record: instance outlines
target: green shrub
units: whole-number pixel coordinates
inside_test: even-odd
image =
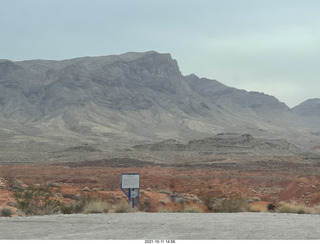
[[[62,204],[60,208],[61,213],[65,214],[80,213],[107,213],[109,210],[109,204],[103,200],[89,196],[84,196],[79,197],[77,201],[75,203],[67,205]]]
[[[13,213],[11,209],[6,207],[5,207],[1,209],[0,214],[2,217],[11,217]]]
[[[199,193],[198,198],[202,201],[209,211],[212,211],[214,208],[215,203],[224,197],[224,194],[219,190],[212,190],[208,188],[203,190]]]
[[[70,205],[73,207],[73,212],[76,213],[82,213],[84,209],[86,201],[85,200],[83,197],[79,197],[74,204]]]
[[[61,201],[55,200],[51,200],[50,198],[52,195],[50,187],[46,185],[42,185],[38,186],[34,185],[28,185],[26,189],[15,189],[16,204],[19,211],[27,215],[39,215],[52,214],[60,212],[60,209],[62,205]]]
[[[67,206],[63,204],[60,209],[61,213],[64,214],[70,214],[74,213],[74,206],[73,204],[69,205],[67,205]]]
[[[68,195],[67,199],[68,198],[75,200],[75,203],[70,204],[66,206],[66,205],[63,204],[60,209],[61,213],[65,214],[78,213],[83,213],[85,209],[85,207],[89,202],[94,200],[96,198],[94,198],[89,195],[84,195],[86,194],[80,195],[76,195],[70,194],[72,195]],[[66,198],[66,195],[63,196]]]
[[[19,212],[26,215],[40,215],[60,213],[66,214],[77,213],[105,213],[109,211],[109,206],[104,200],[93,197],[89,194],[77,195],[70,195],[75,202],[75,203],[67,205],[67,206],[60,201],[52,198],[52,194],[50,184],[37,186],[38,185],[29,185],[24,189],[16,189],[15,192],[16,202],[16,206]],[[121,211],[126,211],[125,209]]]
[[[59,213],[61,212],[61,207],[64,205],[59,201],[57,200],[45,199],[44,204],[42,207],[42,215],[49,215]]]
[[[17,200],[17,208],[22,212],[27,215],[48,215],[58,213],[60,212],[62,205],[60,201],[48,199],[44,199],[34,198],[36,199]]]

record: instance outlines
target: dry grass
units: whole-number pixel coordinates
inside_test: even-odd
[[[193,206],[185,206],[183,212],[190,213],[201,213],[203,212],[201,208],[195,205],[191,205]]]
[[[252,204],[248,206],[250,207],[249,208],[248,211],[251,212],[267,212],[267,207],[263,205]]]
[[[282,202],[281,201],[277,207],[276,206],[275,212],[280,213],[287,213],[306,214],[320,214],[320,204],[319,206],[309,207],[302,204],[298,203],[294,201],[289,202],[291,203]],[[261,205],[251,204],[249,207],[249,211],[252,212],[268,212],[268,208],[263,205]]]
[[[247,202],[244,198],[238,197],[234,197],[236,198],[226,199],[219,199],[214,202],[213,207],[214,212],[223,212],[227,213],[238,212],[244,212],[249,211],[249,206]]]
[[[167,208],[162,207],[158,209],[158,212],[163,213],[168,213],[173,212]]]
[[[320,205],[316,206],[314,206],[313,209],[312,214],[320,214]]]
[[[121,202],[113,206],[115,213],[126,213],[130,211],[130,208],[128,203],[126,202]]]
[[[85,204],[83,212],[88,214],[89,213],[107,213],[109,210],[109,204],[106,202],[100,199],[95,199],[90,201]]]
[[[280,213],[289,213],[306,214],[310,214],[314,212],[313,209],[314,208],[308,207],[306,206],[298,203],[294,201],[289,202],[291,203],[280,202],[278,207],[277,208],[277,212]]]

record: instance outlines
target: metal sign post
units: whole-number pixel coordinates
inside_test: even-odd
[[[140,181],[140,174],[138,173],[122,173],[121,176],[121,189],[125,194],[128,198],[129,207],[131,202],[132,204],[132,208],[134,208],[139,203],[139,199]]]

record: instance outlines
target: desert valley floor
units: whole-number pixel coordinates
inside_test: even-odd
[[[320,176],[319,161],[295,156],[288,157],[250,157],[250,161],[247,157],[228,158],[220,159],[216,157],[208,158],[206,162],[191,164],[179,164],[171,165],[150,163],[130,158],[113,158],[105,160],[79,162],[40,164],[9,164],[0,166],[1,187],[0,192],[0,206],[10,206],[15,200],[14,193],[8,186],[18,179],[24,185],[41,185],[45,184],[50,185],[56,199],[66,204],[71,203],[76,195],[87,194],[104,199],[111,204],[128,200],[120,188],[121,173],[140,173],[141,185],[139,211],[149,212],[182,211],[187,208],[195,207],[201,212],[208,212],[204,197],[208,196],[216,198],[227,197],[243,197],[252,205],[257,205],[265,207],[270,203],[277,204],[282,201],[286,202],[295,201],[308,206],[320,205]]]

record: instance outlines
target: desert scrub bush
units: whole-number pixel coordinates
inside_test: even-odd
[[[67,205],[62,204],[61,208],[60,209],[61,213],[64,214],[70,214],[74,213],[74,206],[73,204]]]
[[[76,200],[77,196],[78,195],[72,194],[62,194],[63,198],[68,198],[69,199]]]
[[[289,203],[281,202],[280,202],[278,207],[277,208],[277,212],[280,213],[290,213],[305,214],[309,214],[313,212],[313,209],[304,205],[298,203],[294,201],[293,201]]]
[[[20,211],[27,215],[49,215],[57,213],[59,213],[63,204],[60,201],[56,200],[52,200],[47,198],[43,199],[37,198],[32,198],[34,199],[18,200],[17,201],[17,206]]]
[[[314,206],[313,209],[312,214],[320,214],[320,206],[318,205],[319,206]]]
[[[276,210],[276,206],[274,204],[270,203],[267,205],[267,210],[270,212],[275,212]]]
[[[61,188],[61,185],[58,183],[52,181],[48,181],[46,184],[47,186],[57,188]]]
[[[126,213],[130,211],[130,208],[128,203],[126,202],[121,202],[119,203],[115,205],[114,204],[114,209],[115,213]]]
[[[60,209],[62,205],[61,201],[49,199],[52,195],[50,187],[45,185],[35,186],[37,185],[29,185],[24,189],[15,189],[16,205],[19,211],[27,215],[39,215],[52,214],[60,212]]]
[[[107,213],[109,211],[109,207],[108,203],[100,199],[94,199],[92,200],[87,202],[84,207],[84,213]]]
[[[218,190],[204,189],[206,190],[202,190],[198,196],[198,198],[202,201],[209,211],[211,211],[214,209],[214,205],[217,200],[222,198],[223,197],[224,197],[223,193],[219,190]]]
[[[24,189],[16,189],[14,193],[16,198],[16,206],[19,212],[26,215],[47,215],[59,213],[67,214],[78,213],[99,213],[108,212],[109,208],[108,204],[103,200],[92,196],[88,194],[79,195],[72,195],[72,199],[76,201],[72,204],[66,205],[58,200],[52,199],[51,187],[47,184],[38,186],[34,185],[29,185]]]
[[[200,207],[196,206],[185,206],[183,210],[183,212],[190,213],[202,213],[202,209]]]
[[[0,212],[0,216],[5,217],[11,217],[13,213],[11,209],[6,207],[5,207],[1,209]]]
[[[267,212],[267,208],[264,206],[260,205],[250,204],[248,208],[248,211],[251,212]]]
[[[227,213],[236,212],[244,212],[249,211],[249,207],[247,202],[244,198],[238,197],[233,197],[229,199],[222,198],[224,199],[217,199],[213,205],[213,208],[214,212],[229,212]]]
[[[75,203],[70,204],[66,206],[63,206],[61,210],[62,213],[70,214],[71,213],[83,213],[85,209],[86,205],[90,204],[89,203],[89,202],[96,201],[97,199],[88,194],[84,194],[80,195],[77,195],[72,197],[73,200],[75,200]]]
[[[161,189],[157,192],[168,195],[174,194],[173,193],[171,190]]]
[[[61,213],[65,214],[80,213],[107,213],[109,210],[109,204],[105,201],[96,197],[94,197],[90,195],[82,195],[75,198],[74,197],[75,202],[71,204],[67,205],[62,204],[60,209]]]

